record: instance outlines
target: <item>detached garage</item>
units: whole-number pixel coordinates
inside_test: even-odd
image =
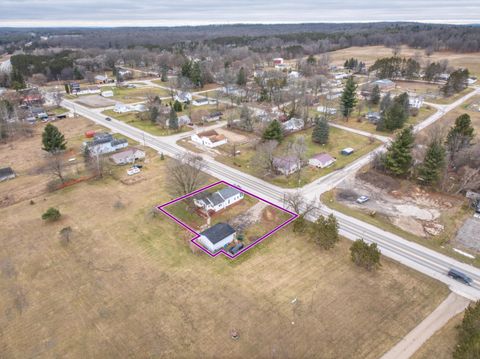
[[[221,249],[226,245],[232,242],[235,238],[236,233],[234,229],[230,225],[226,223],[217,223],[217,224],[200,233],[199,242],[204,246],[212,253],[213,253]]]

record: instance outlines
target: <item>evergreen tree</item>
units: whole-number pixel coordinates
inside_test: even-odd
[[[371,94],[370,95],[370,103],[373,105],[377,105],[380,103],[381,97],[380,89],[378,85],[375,85],[372,90]]]
[[[167,82],[168,80],[168,68],[166,66],[162,66],[161,73],[161,81],[163,82]]]
[[[454,126],[451,127],[447,135],[446,142],[447,149],[449,153],[450,158],[453,162],[457,153],[466,148],[470,146],[473,139],[475,135],[472,125],[470,117],[468,114],[463,114],[456,118]]]
[[[281,142],[283,138],[283,130],[279,121],[275,120],[273,120],[267,127],[263,133],[262,139],[267,140],[276,140],[279,142]]]
[[[65,91],[68,95],[69,94],[71,93],[70,86],[68,83],[65,83],[64,85],[65,89]]]
[[[151,122],[154,123],[156,122],[159,116],[159,111],[157,107],[156,106],[152,106],[149,112],[149,117]]]
[[[329,125],[326,119],[324,118],[318,119],[317,117],[316,121],[315,126],[312,132],[312,141],[316,143],[324,145],[328,143],[329,137]]]
[[[191,80],[195,87],[202,87],[203,85],[203,81],[202,72],[200,66],[198,62],[195,62],[192,67],[190,80]]]
[[[410,125],[410,127],[403,129],[397,136],[394,142],[388,148],[384,158],[384,164],[386,171],[395,176],[403,176],[407,174],[412,164],[412,156],[411,151],[413,146],[414,140],[413,128]]]
[[[348,119],[357,103],[357,96],[356,92],[357,86],[353,78],[354,77],[349,77],[345,85],[345,87],[340,100],[341,104],[342,112],[343,116],[348,120]]]
[[[241,86],[245,86],[247,82],[246,74],[245,71],[243,67],[241,67],[238,73],[237,78],[237,82],[236,80],[237,85]]]
[[[384,111],[391,106],[392,102],[390,93],[388,93],[381,99],[380,106],[380,111],[382,112]]]
[[[176,99],[173,105],[173,109],[177,112],[181,112],[182,110],[182,104],[177,100]]]
[[[394,102],[399,104],[403,107],[406,118],[408,118],[410,106],[409,103],[409,98],[408,93],[405,92],[399,95],[400,96],[395,97]]]
[[[59,131],[57,127],[49,123],[45,128],[42,134],[42,138],[43,150],[51,153],[55,153],[66,149],[66,141],[63,134]]]
[[[82,80],[84,77],[83,76],[77,66],[76,68],[75,66],[73,74],[75,80]]]
[[[440,177],[440,175],[445,164],[445,149],[440,141],[435,138],[429,145],[423,162],[419,169],[419,180],[424,184],[428,185],[437,183]]]
[[[12,72],[11,79],[11,87],[18,91],[18,90],[26,88],[26,84],[23,76],[21,72],[18,70],[14,68]]]
[[[351,258],[354,263],[359,266],[363,267],[368,270],[376,269],[380,264],[380,258],[381,254],[378,248],[376,243],[369,244],[365,242],[361,239],[357,239],[350,247]]]
[[[176,111],[172,108],[169,115],[169,124],[168,122],[169,129],[174,130],[178,130],[179,127],[178,118]]]
[[[334,215],[330,214],[328,217],[320,216],[317,221],[312,224],[311,231],[311,237],[321,248],[325,249],[329,249],[333,248],[335,244],[339,241],[338,227],[338,223]]]
[[[465,312],[463,320],[461,324],[458,328],[458,342],[453,353],[453,359],[472,359],[480,357],[480,300],[474,303],[469,305]]]
[[[401,103],[395,102],[383,112],[382,115],[383,122],[386,130],[391,131],[398,129],[403,127],[406,120],[406,116],[404,108]]]
[[[442,87],[442,91],[445,96],[450,96],[455,93],[457,93],[465,89],[468,85],[469,71],[466,69],[460,69],[451,73],[448,79],[446,84]]]
[[[187,61],[183,63],[181,70],[181,75],[188,78],[191,78],[192,70],[192,62],[188,60]]]

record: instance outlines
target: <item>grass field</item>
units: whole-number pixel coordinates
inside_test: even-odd
[[[113,100],[118,101],[125,103],[133,103],[145,101],[149,95],[164,97],[170,96],[169,91],[156,87],[140,87],[136,88],[116,87],[103,87],[101,92],[112,90],[115,96],[108,98]]]
[[[350,262],[348,250],[350,243],[344,240],[333,250],[324,252],[305,238],[293,235],[289,228],[281,231],[234,261],[192,253],[186,243],[188,234],[167,217],[153,214],[152,207],[173,198],[166,190],[166,161],[150,159],[143,181],[127,186],[112,178],[85,183],[35,198],[35,205],[25,201],[0,209],[2,224],[0,254],[0,301],[1,313],[0,358],[55,357],[86,358],[153,357],[267,357],[378,358],[431,312],[447,295],[448,289],[438,282],[385,259],[379,272],[370,273],[356,267]],[[58,207],[63,215],[59,222],[43,223],[40,217],[47,207]],[[69,225],[73,230],[70,243],[61,243],[58,232]],[[240,339],[234,342],[230,337],[232,327],[240,332]],[[0,183],[2,193],[5,183]]]
[[[463,317],[463,312],[453,318],[442,328],[437,332],[413,355],[411,359],[428,359],[432,358],[439,359],[451,359],[453,351],[457,343],[457,333],[456,326],[461,324]]]
[[[301,131],[287,137],[278,147],[276,151],[279,156],[285,153],[288,147],[288,143],[300,136],[304,136],[306,141],[307,147],[306,155],[307,159],[317,153],[326,152],[338,159],[334,165],[323,169],[319,169],[308,166],[302,170],[300,182],[297,175],[293,174],[287,177],[282,175],[279,175],[272,178],[266,177],[265,180],[280,186],[290,188],[304,185],[345,166],[376,148],[380,144],[376,140],[372,142],[369,138],[351,133],[331,126],[330,131],[330,139],[328,144],[324,146],[313,143],[311,139],[312,129]],[[242,153],[234,158],[227,155],[217,156],[215,159],[233,167],[241,167],[243,171],[256,176],[255,170],[251,165],[251,161],[255,154],[255,149],[249,144],[237,147]],[[351,147],[355,149],[354,154],[347,156],[340,155],[340,151],[347,147]]]
[[[112,110],[106,110],[101,113],[105,115],[126,123],[141,130],[149,133],[156,136],[165,136],[175,134],[181,132],[186,132],[192,129],[187,126],[181,127],[178,131],[174,131],[167,128],[162,128],[158,125],[154,124],[150,121],[141,120],[136,117],[136,113],[134,112],[125,113],[121,114],[117,113]]]

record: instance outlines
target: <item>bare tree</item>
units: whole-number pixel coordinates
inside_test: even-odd
[[[287,193],[284,197],[285,205],[300,216],[295,220],[293,228],[294,232],[304,232],[306,228],[306,217],[312,213],[316,209],[315,199],[308,200],[302,195],[300,191],[297,191],[293,193]]]
[[[274,152],[278,145],[278,141],[272,140],[261,143],[256,146],[256,156],[254,156],[251,162],[251,166],[254,167],[255,171],[259,173],[264,176],[274,173],[274,167],[273,163],[274,157]]]
[[[458,186],[455,192],[457,194],[469,190],[478,190],[480,187],[480,168],[476,168],[476,169],[468,167],[464,167],[461,172],[462,172],[461,176],[459,180]]]
[[[48,155],[46,168],[48,172],[52,174],[52,175],[60,180],[62,184],[66,181],[65,173],[66,162],[65,164],[64,156],[63,152],[59,151],[52,153]]]
[[[197,189],[205,183],[207,178],[203,171],[205,170],[205,165],[201,157],[191,154],[183,154],[170,161],[168,165],[168,170],[171,180],[169,181],[172,191],[177,195],[185,195],[192,192]]]

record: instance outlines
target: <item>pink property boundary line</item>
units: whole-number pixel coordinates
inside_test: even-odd
[[[190,240],[193,243],[204,252],[213,257],[215,257],[221,253],[231,259],[233,259],[259,243],[263,240],[282,228],[297,218],[298,218],[298,214],[288,210],[240,188],[225,181],[221,180],[212,184],[171,201],[156,207],[159,211],[165,214],[187,230],[194,234],[194,237]],[[224,250],[223,248],[215,253],[212,253],[201,245],[196,241],[200,236],[200,234],[177,218],[169,213],[164,208],[168,206],[212,187],[219,185],[220,184],[225,184],[271,205],[280,210],[288,213],[293,216],[285,222],[275,228],[253,242],[234,255],[232,255]]]

